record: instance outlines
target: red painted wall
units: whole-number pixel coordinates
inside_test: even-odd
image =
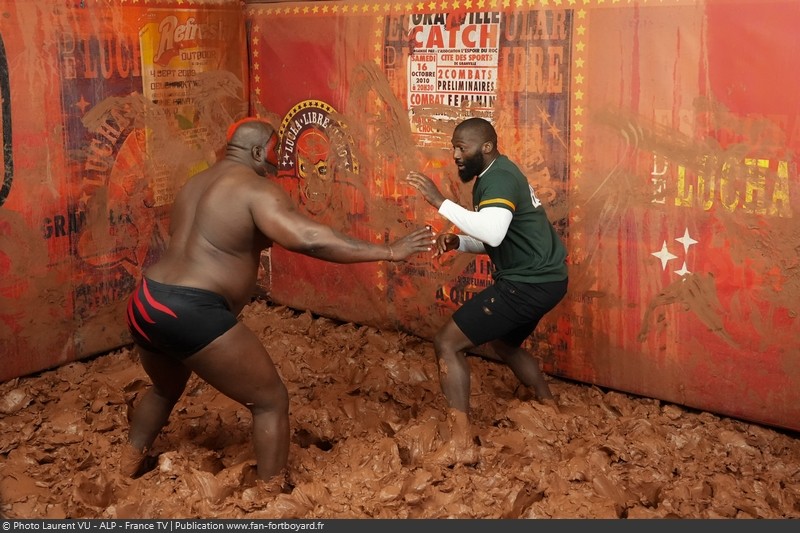
[[[538,191],[549,200],[550,213],[568,245],[571,278],[568,297],[544,322],[528,344],[543,357],[547,371],[560,376],[777,426],[799,429],[800,356],[798,306],[800,278],[796,117],[800,102],[793,81],[799,74],[795,26],[800,20],[798,3],[783,1],[731,1],[589,2],[457,3],[444,10],[439,4],[378,4],[367,3],[254,5],[249,8],[251,50],[259,55],[251,71],[254,108],[282,124],[287,160],[284,182],[303,208],[327,216],[333,224],[381,243],[425,222],[445,231],[447,223],[400,181],[409,169],[423,169],[466,206],[469,190],[459,185],[448,147],[453,124],[467,116],[482,115],[496,123],[501,151],[519,162]],[[479,291],[488,279],[486,258],[449,257],[441,263],[422,256],[405,265],[338,267],[302,259],[277,249],[272,252],[271,297],[281,302],[345,320],[405,329],[429,337],[462,301]],[[334,171],[332,180],[301,171],[302,150],[292,142],[317,125],[296,120],[299,110],[323,115],[348,137],[316,160]],[[357,172],[343,163],[358,159]]]
[[[449,225],[400,180],[409,169],[424,169],[454,199],[468,206],[469,190],[458,183],[449,150],[451,128],[465,116],[482,115],[496,123],[502,151],[520,163],[570,248],[570,292],[528,341],[552,374],[770,425],[799,429],[800,229],[798,225],[797,122],[797,3],[786,0],[715,0],[511,2],[375,3],[362,1],[241,3],[235,0],[195,0],[177,6],[174,2],[0,0],[3,183],[0,199],[0,380],[20,376],[128,344],[123,308],[140,272],[163,251],[172,196],[191,175],[215,161],[227,123],[249,112],[271,119],[281,132],[282,162],[278,178],[305,212],[343,231],[381,243],[426,223],[443,232]],[[262,287],[275,301],[347,321],[401,329],[429,338],[455,308],[489,282],[487,259],[452,255],[438,261],[422,255],[405,264],[332,265],[275,249],[264,257]]]

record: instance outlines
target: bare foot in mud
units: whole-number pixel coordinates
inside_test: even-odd
[[[129,443],[125,443],[120,459],[120,473],[124,476],[130,478],[135,478],[143,474],[146,469],[148,457],[147,450],[139,450]]]
[[[464,445],[456,444],[452,439],[443,443],[441,447],[424,458],[422,462],[426,465],[444,467],[451,467],[457,465],[476,465],[479,461],[479,451],[476,445],[471,443]]]

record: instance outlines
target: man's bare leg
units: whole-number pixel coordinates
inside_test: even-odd
[[[134,408],[131,417],[128,446],[124,449],[120,463],[121,474],[130,477],[134,477],[140,474],[145,461],[147,452],[166,423],[172,410],[183,392],[192,372],[178,361],[167,356],[158,355],[139,348],[140,361],[152,384],[140,401]]]
[[[439,381],[449,407],[447,416],[450,438],[443,446],[426,459],[426,463],[447,466],[455,464],[474,464],[478,462],[478,451],[473,441],[468,418],[470,389],[470,368],[464,350],[473,346],[452,319],[439,331],[434,340],[434,346],[437,358]]]
[[[515,347],[498,340],[490,343],[492,350],[499,356],[501,360],[509,366],[519,380],[526,386],[533,389],[537,399],[540,403],[551,406],[558,411],[557,403],[540,368],[538,358],[520,347]]]
[[[205,381],[222,393],[246,407],[252,413],[252,430],[259,479],[268,480],[283,472],[287,464],[289,447],[288,393],[269,355],[256,335],[243,324],[239,323],[204,349],[186,360],[186,364]]]

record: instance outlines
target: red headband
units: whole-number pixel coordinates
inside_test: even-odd
[[[261,122],[265,124],[269,124],[264,120],[257,117],[246,117],[230,125],[227,131],[226,138],[226,142],[230,142],[232,138],[236,131],[242,124],[252,122]]]

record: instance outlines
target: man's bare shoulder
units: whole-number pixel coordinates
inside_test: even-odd
[[[240,165],[234,165],[229,168],[224,168],[218,175],[214,177],[213,184],[209,189],[209,193],[230,200],[236,199],[253,210],[278,210],[283,211],[292,209],[292,203],[288,193],[280,183],[274,181],[274,177],[262,176],[247,168]]]
[[[221,189],[226,189],[232,192],[237,189],[271,190],[274,186],[267,177],[262,176],[258,174],[252,169],[247,166],[231,161],[223,159],[207,169],[197,174],[194,179],[198,179],[198,184]]]

